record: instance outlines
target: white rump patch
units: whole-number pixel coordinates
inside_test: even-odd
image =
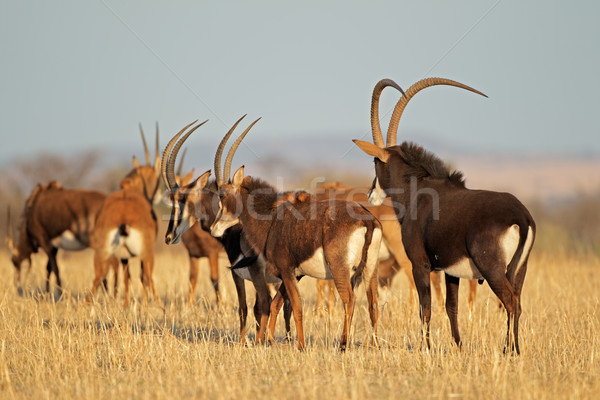
[[[297,276],[303,275],[307,275],[319,279],[332,279],[333,277],[331,271],[329,267],[325,262],[323,248],[319,247],[312,256],[308,259],[301,263],[296,271]]]
[[[499,247],[503,250],[505,259],[505,269],[507,268],[515,253],[518,247],[519,242],[520,238],[520,230],[518,225],[515,224],[510,227],[507,230],[501,238],[499,242]]]
[[[142,233],[137,229],[130,228],[128,237],[119,235],[118,229],[114,228],[108,232],[107,239],[107,252],[120,259],[127,259],[134,256],[140,256],[144,246]]]
[[[451,276],[464,279],[482,279],[482,275],[475,265],[473,261],[468,257],[464,257],[456,263],[444,269],[443,268],[443,272]]]
[[[365,235],[367,231],[367,227],[362,227],[355,230],[350,236],[348,241],[347,250],[347,264],[349,268],[352,268],[359,265],[362,257],[363,248],[365,243]]]
[[[59,236],[52,239],[51,243],[53,247],[62,249],[70,251],[76,251],[85,249],[87,247],[77,239],[72,231],[66,230]]]

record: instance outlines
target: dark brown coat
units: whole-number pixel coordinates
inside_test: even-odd
[[[18,242],[15,246],[11,239],[9,245],[12,252],[12,261],[17,273],[16,280],[18,288],[20,288],[20,273],[21,265],[24,260],[30,260],[30,256],[40,248],[48,255],[46,287],[46,291],[49,291],[51,273],[55,274],[57,288],[61,290],[62,285],[56,258],[58,249],[70,250],[81,250],[90,246],[90,241],[97,217],[106,196],[98,191],[76,190],[65,189],[56,182],[52,182],[47,186],[38,184],[26,202]]]

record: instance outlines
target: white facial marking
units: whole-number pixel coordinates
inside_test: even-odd
[[[179,243],[182,234],[186,232],[193,224],[192,218],[186,206],[183,212],[179,225],[175,229],[175,233],[174,231],[175,236],[171,243],[175,244]],[[176,218],[178,213],[175,213],[174,217]]]
[[[473,262],[470,258],[464,257],[456,263],[442,270],[447,274],[454,277],[465,279],[481,279],[482,275]]]
[[[51,243],[53,247],[71,251],[76,251],[85,249],[87,247],[77,239],[72,231],[66,230],[59,236],[52,239]]]
[[[213,237],[222,237],[226,230],[235,225],[239,223],[239,219],[235,218],[237,219],[226,221],[221,220],[223,219],[216,220],[213,224],[211,228],[211,232],[210,232]]]
[[[219,201],[220,206],[216,217],[211,227],[211,231],[210,232],[213,237],[222,237],[225,231],[229,228],[239,223],[239,218],[230,219],[233,217],[228,215],[226,209],[224,214],[224,208]]]
[[[378,178],[375,179],[375,184],[372,190],[370,191],[368,199],[369,203],[375,206],[378,206],[382,204],[387,196],[386,195],[382,188],[380,187]]]

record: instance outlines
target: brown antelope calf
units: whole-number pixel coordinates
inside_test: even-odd
[[[262,180],[244,176],[244,167],[240,167],[233,176],[231,183],[219,185],[219,211],[211,228],[211,234],[220,238],[229,227],[241,224],[245,238],[256,253],[262,255],[266,261],[266,271],[268,275],[280,277],[283,281],[280,290],[289,296],[296,326],[299,348],[303,349],[305,345],[302,320],[302,304],[296,281],[298,277],[305,275],[323,279],[333,279],[345,309],[344,327],[340,343],[340,350],[346,349],[354,308],[354,287],[360,279],[364,278],[373,332],[373,341],[376,342],[378,312],[376,264],[381,240],[381,226],[373,215],[356,203],[333,200],[320,202],[309,194],[283,195]],[[231,165],[226,163],[224,175],[228,177]],[[239,137],[240,142],[257,120]]]
[[[163,152],[162,163],[162,173],[163,179],[169,192],[169,200],[171,204],[171,215],[165,238],[167,244],[177,243],[192,225],[199,224],[203,231],[208,232],[216,216],[218,199],[217,194],[217,187],[225,183],[221,168],[221,160],[223,151],[228,140],[243,117],[241,117],[223,138],[218,147],[214,162],[216,180],[208,182],[209,170],[204,174],[188,185],[179,185],[175,175],[174,168],[178,152],[184,142],[194,130],[198,128],[201,124],[193,128],[184,136],[180,137],[193,123],[188,125],[173,137]],[[247,303],[244,280],[250,280],[253,284],[257,293],[254,310],[257,326],[257,343],[264,341],[269,312],[270,295],[267,283],[275,283],[280,281],[273,277],[266,277],[264,273],[264,260],[255,254],[242,233],[242,226],[238,224],[229,228],[218,240],[223,245],[232,266],[232,276],[236,289],[239,304],[240,334],[240,342],[246,342]],[[225,162],[226,166],[231,164],[232,158],[241,141],[239,139],[232,145]],[[285,314],[286,322],[286,331],[290,330],[289,322],[291,311],[287,310]]]
[[[47,186],[39,184],[35,187],[25,204],[21,226],[16,245],[11,237],[7,237],[6,241],[11,251],[11,259],[15,269],[15,282],[18,291],[22,292],[21,281],[21,266],[24,260],[28,260],[31,266],[31,254],[37,252],[40,246],[48,257],[47,266],[46,289],[49,293],[51,273],[55,274],[57,290],[61,292],[62,286],[57,261],[57,255],[58,249],[73,251],[81,250],[90,246],[90,242],[96,219],[106,195],[96,191],[64,189],[59,183],[52,181]]]
[[[201,258],[207,258],[209,263],[210,277],[218,304],[220,299],[219,290],[219,273],[218,266],[219,254],[223,249],[221,243],[214,238],[207,232],[201,229],[199,224],[195,224],[183,234],[181,240],[187,250],[190,261],[190,272],[189,277],[190,283],[190,287],[187,300],[188,304],[192,304],[194,300],[194,295],[198,279],[199,263]]]
[[[101,280],[106,276],[110,265],[119,259],[124,266],[124,285],[125,291],[124,308],[129,305],[129,280],[130,276],[128,262],[131,257],[137,257],[141,259],[143,291],[144,302],[147,302],[148,289],[150,289],[155,300],[161,303],[156,293],[152,277],[154,265],[154,243],[157,232],[157,219],[151,205],[161,197],[158,193],[160,174],[160,159],[158,153],[158,126],[157,124],[156,141],[156,155],[153,165],[149,153],[141,126],[140,129],[145,151],[146,165],[142,166],[134,156],[133,161],[133,170],[120,182],[121,189],[109,195],[106,199],[98,215],[91,245],[95,249],[94,260],[95,276],[90,293],[86,299],[89,303]]]
[[[210,277],[215,293],[217,304],[220,299],[218,282],[219,278],[218,260],[220,251],[224,250],[220,242],[213,237],[207,232],[201,229],[200,224],[195,223],[181,235],[181,240],[188,253],[190,264],[190,271],[189,275],[190,285],[187,302],[193,304],[195,289],[197,284],[199,268],[199,262],[201,258],[207,258],[209,263]],[[185,176],[181,175],[182,166],[185,155],[184,149],[175,178],[176,183],[180,187],[188,185],[193,177],[193,170]]]
[[[140,257],[142,269],[142,279],[144,291],[144,301],[147,302],[147,288],[151,290],[155,300],[160,301],[156,293],[152,277],[154,262],[154,243],[157,231],[157,223],[150,204],[144,196],[130,185],[129,179],[125,179],[122,183],[122,189],[111,194],[107,197],[96,221],[96,227],[94,231],[92,245],[95,250],[94,258],[95,278],[88,299],[88,303],[101,281],[107,273],[111,260],[120,259],[124,266],[124,283],[125,293],[124,308],[129,305],[129,276],[128,260],[132,257]]]
[[[521,309],[520,295],[527,268],[527,262],[534,241],[536,228],[534,220],[524,205],[511,194],[480,190],[466,189],[462,173],[450,171],[439,158],[414,144],[405,142],[396,146],[396,136],[399,120],[410,99],[422,89],[436,85],[450,85],[469,90],[484,96],[481,92],[457,82],[440,78],[428,78],[414,84],[398,102],[392,115],[387,134],[387,146],[384,142],[378,123],[373,130],[374,144],[357,140],[353,140],[363,151],[374,158],[376,175],[369,198],[374,205],[380,204],[389,195],[395,203],[404,206],[404,213],[398,214],[405,250],[413,265],[413,273],[419,296],[421,319],[426,328],[425,338],[428,346],[431,305],[429,271],[442,270],[446,275],[446,308],[455,342],[461,344],[457,318],[458,291],[460,279],[485,279],[506,308],[508,316],[508,325],[505,352],[508,348],[519,353],[518,326]],[[511,322],[513,326],[511,340]]]

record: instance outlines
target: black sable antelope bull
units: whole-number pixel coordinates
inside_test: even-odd
[[[385,148],[378,121],[372,125],[374,144],[357,140],[353,141],[366,153],[374,157],[376,174],[369,200],[375,204],[380,204],[386,196],[405,207],[405,213],[398,216],[401,225],[404,247],[413,265],[413,273],[419,296],[422,323],[426,324],[426,340],[429,347],[429,327],[431,312],[431,302],[429,272],[433,270],[443,270],[446,275],[446,308],[450,321],[453,338],[457,344],[461,343],[457,320],[457,305],[459,278],[472,279],[485,279],[506,308],[508,316],[508,326],[506,348],[519,353],[518,324],[521,312],[520,295],[527,268],[527,262],[534,240],[536,230],[534,220],[524,205],[511,194],[467,189],[461,172],[450,172],[440,159],[416,145],[405,142],[396,146],[396,134],[399,120],[409,100],[420,90],[435,85],[450,85],[483,94],[465,85],[447,79],[429,78],[415,83],[398,102],[391,118]],[[511,339],[511,319],[513,326],[513,339]]]
[[[259,179],[244,176],[244,167],[239,167],[228,184],[219,185],[219,211],[211,228],[211,235],[218,237],[224,234],[228,228],[241,223],[244,235],[256,254],[262,255],[266,261],[266,274],[280,277],[283,281],[280,291],[290,299],[296,326],[299,348],[303,349],[305,345],[302,318],[302,305],[296,278],[306,275],[322,279],[333,279],[345,309],[344,325],[340,343],[340,350],[346,349],[355,303],[354,286],[364,278],[373,332],[373,342],[376,343],[377,321],[378,317],[376,265],[382,236],[380,224],[374,216],[357,203],[336,200],[318,201],[307,193],[279,193],[270,185]],[[225,177],[229,175],[231,165],[226,163]],[[248,128],[237,140],[243,140]],[[273,303],[272,311],[278,307]]]
[[[221,156],[228,140],[241,120],[241,117],[223,138],[218,147],[214,162],[216,181],[208,181],[210,171],[208,171],[189,184],[183,185],[177,183],[174,168],[179,150],[185,141],[201,124],[195,126],[182,136],[195,122],[183,128],[178,134],[173,137],[164,150],[162,160],[162,176],[167,188],[171,205],[171,215],[165,237],[166,244],[176,244],[181,239],[185,240],[185,236],[196,223],[200,225],[203,231],[208,232],[216,216],[218,200],[217,193],[217,187],[226,183],[221,172]],[[257,293],[254,313],[257,324],[257,342],[264,342],[268,318],[270,297],[267,282],[274,283],[280,281],[271,277],[266,277],[264,273],[264,263],[251,248],[243,235],[241,225],[237,224],[232,226],[218,239],[226,251],[230,264],[243,263],[245,267],[232,270],[232,276],[236,289],[239,305],[240,333],[240,342],[246,342],[247,303],[244,279],[252,281]],[[225,161],[227,177],[235,150],[242,140],[237,140],[232,146]],[[286,313],[286,328],[289,332],[289,323],[290,315]]]

